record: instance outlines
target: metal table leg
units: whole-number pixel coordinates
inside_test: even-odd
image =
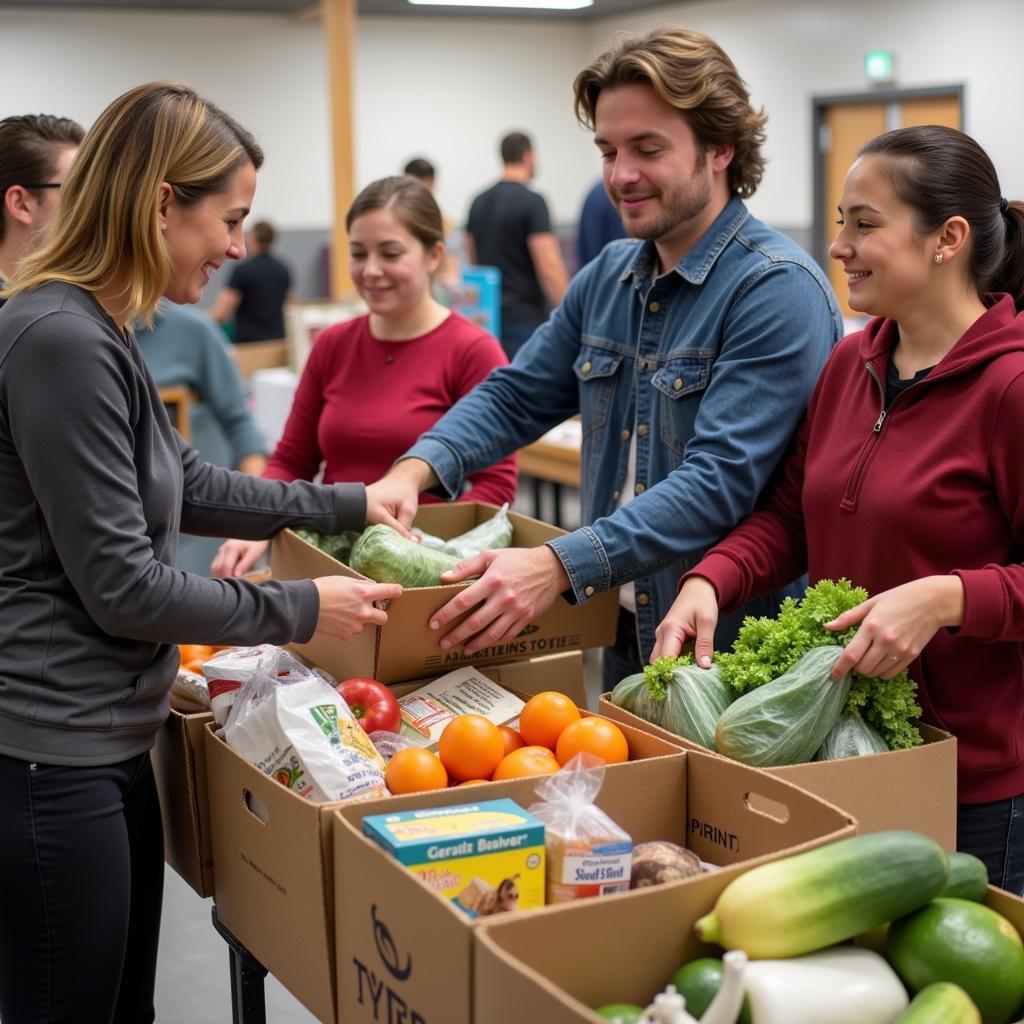
[[[229,967],[231,979],[232,1024],[266,1024],[266,1014],[264,980],[268,971],[227,928],[219,922],[216,906],[213,906],[211,915],[214,928],[229,945]]]

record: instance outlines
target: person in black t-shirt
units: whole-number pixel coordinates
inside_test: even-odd
[[[545,199],[527,187],[535,172],[535,161],[530,138],[519,131],[505,136],[500,147],[504,168],[502,179],[474,199],[470,210],[464,246],[468,263],[498,267],[502,274],[501,341],[510,359],[561,300],[568,284],[568,276],[551,223]]]
[[[274,226],[262,220],[254,225],[250,234],[249,245],[254,255],[234,268],[225,287],[219,293],[209,315],[220,325],[234,320],[234,342],[239,343],[281,339],[285,337],[283,309],[291,284],[291,275],[287,266],[270,252],[276,235]]]

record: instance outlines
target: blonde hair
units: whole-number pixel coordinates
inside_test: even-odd
[[[622,35],[611,49],[598,56],[574,81],[575,113],[581,124],[593,131],[598,97],[603,89],[638,83],[650,85],[661,100],[684,113],[702,149],[711,144],[733,144],[735,154],[728,170],[730,190],[743,197],[753,196],[763,175],[765,161],[761,151],[767,114],[751,106],[749,92],[731,60],[715,42],[700,32],[683,28],[655,30],[645,36]]]
[[[232,118],[185,86],[166,83],[151,83],[134,88],[110,103],[87,133],[62,189],[61,203],[45,246],[20,262],[6,294],[32,289],[52,281],[64,281],[93,292],[123,282],[126,319],[149,322],[170,279],[172,264],[157,219],[160,184],[168,182],[178,202],[191,207],[208,195],[226,190],[234,172],[248,160],[258,170],[264,157],[254,138]]]

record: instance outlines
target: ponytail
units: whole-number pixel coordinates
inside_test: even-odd
[[[1024,201],[1011,201],[1003,213],[1005,225],[1005,239],[1004,258],[994,281],[994,290],[1008,292],[1013,298],[1018,312],[1024,311]]]

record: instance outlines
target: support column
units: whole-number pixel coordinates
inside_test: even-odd
[[[355,172],[353,98],[353,84],[355,72],[356,0],[322,0],[322,9],[327,62],[333,165],[334,220],[332,231],[331,274],[331,294],[334,299],[352,291],[352,283],[348,271],[347,238],[344,226],[344,217],[355,195]]]

